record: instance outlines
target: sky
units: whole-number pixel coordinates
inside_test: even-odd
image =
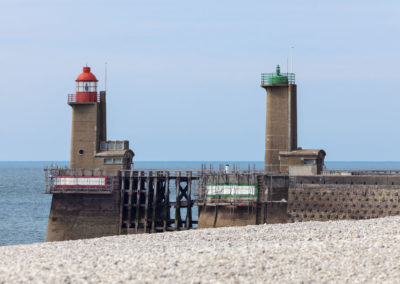
[[[67,104],[67,94],[74,92],[76,78],[87,63],[99,80],[100,89],[104,89],[105,65],[107,61],[107,100],[108,140],[128,139],[138,161],[263,161],[264,155],[266,92],[260,86],[260,73],[273,71],[278,63],[286,73],[288,60],[293,49],[293,67],[298,88],[298,144],[303,148],[320,148],[326,150],[328,161],[400,161],[400,134],[398,130],[400,98],[398,90],[400,55],[400,1],[224,1],[166,1],[161,0],[125,1],[38,1],[0,0],[0,161],[69,161],[71,126],[71,109]]]

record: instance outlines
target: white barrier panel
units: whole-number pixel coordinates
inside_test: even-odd
[[[257,186],[255,185],[207,185],[206,188],[208,197],[215,197],[219,196],[224,197],[257,197]]]
[[[100,187],[105,187],[106,185],[106,177],[56,177],[54,185],[57,187],[71,187],[75,186],[84,187],[89,187],[93,186]]]

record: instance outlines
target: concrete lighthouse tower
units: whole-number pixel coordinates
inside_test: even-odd
[[[68,103],[72,108],[72,126],[71,141],[70,164],[70,168],[93,168],[116,169],[125,169],[130,168],[134,154],[129,148],[129,141],[107,141],[106,112],[106,95],[105,91],[98,93],[97,86],[98,79],[91,71],[90,67],[85,66],[82,73],[76,78],[76,94],[72,94],[68,95]]]
[[[279,64],[276,68],[276,73],[263,73],[261,76],[261,85],[267,92],[266,132],[265,141],[265,172],[279,172],[281,164],[279,156],[281,151],[290,152],[297,149],[297,87],[295,83],[295,74],[291,73],[281,74]]]
[[[68,94],[68,103],[72,109],[72,123],[70,165],[70,169],[50,169],[47,175],[46,183],[48,188],[45,192],[53,194],[46,236],[46,241],[58,241],[76,239],[99,237],[119,234],[121,226],[120,221],[123,196],[120,189],[125,184],[122,180],[124,170],[130,170],[134,153],[129,148],[129,140],[106,140],[106,95],[105,91],[98,93],[96,76],[91,72],[90,67],[85,66],[82,73],[76,78],[76,94]]]

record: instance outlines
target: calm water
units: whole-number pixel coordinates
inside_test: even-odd
[[[0,162],[0,246],[7,245],[43,242],[45,237],[51,200],[51,195],[44,194],[44,175],[43,168],[52,163],[48,162]],[[379,169],[377,170],[400,170],[400,162],[325,162],[329,170],[343,169],[352,170],[358,169],[363,170]],[[135,169],[201,169],[201,163],[212,164],[216,170],[220,164],[224,164],[227,162],[135,162]],[[235,164],[241,169],[247,169],[249,164],[259,170],[263,170],[263,162],[229,162],[230,165]],[[67,164],[65,161],[56,163],[63,166]]]

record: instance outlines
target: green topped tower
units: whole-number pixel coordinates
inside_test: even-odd
[[[295,74],[291,73],[281,74],[279,64],[276,68],[276,73],[261,73],[261,87],[267,91],[267,102],[265,148],[265,172],[280,172],[280,164],[279,153],[282,151],[293,151],[297,149],[297,87],[295,83]]]

